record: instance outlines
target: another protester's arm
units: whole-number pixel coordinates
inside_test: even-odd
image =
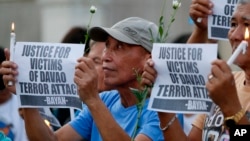
[[[11,86],[6,84],[8,84],[8,81],[5,82],[5,85],[8,90],[14,94],[16,94],[15,83],[16,79],[15,81],[15,77],[12,76],[18,75],[14,73],[16,73],[16,71],[12,71],[12,69],[16,69],[17,66],[12,62],[7,61],[3,61],[2,64],[3,67],[0,70],[0,74],[4,75],[3,76],[3,79],[6,79],[14,83]],[[10,56],[10,52],[9,52],[8,48],[6,48],[4,49],[6,60],[9,60]]]
[[[56,138],[53,132],[44,122],[43,118],[41,117],[39,112],[38,109],[34,108],[23,108],[22,110],[23,118],[25,122],[25,127],[27,135],[30,141],[45,141],[43,140],[50,141],[56,141]]]
[[[32,109],[22,109],[21,113],[23,114],[21,116],[24,118],[27,136],[28,136],[29,140],[34,140],[39,141],[40,139],[43,140],[52,140],[47,138],[50,137],[46,134],[43,135],[43,133],[47,132],[49,129],[45,124],[36,108]],[[9,81],[16,82],[16,75],[18,74],[17,70],[17,66],[14,62],[10,61],[8,61],[9,59],[10,54],[8,50],[9,49],[5,49],[5,55],[7,60],[2,63],[2,68],[1,66],[0,73],[4,75],[3,76],[4,83],[8,88],[8,83]],[[16,93],[15,86],[16,85],[12,85],[11,88],[13,93]],[[41,131],[41,127],[45,129]],[[14,84],[16,83],[12,83]]]
[[[43,140],[50,141],[81,141],[82,138],[76,133],[70,125],[66,125],[58,130],[55,134],[53,132],[45,123],[38,110],[39,109],[33,108],[22,108],[22,116],[25,122],[25,127],[27,135],[30,141],[45,141]],[[16,75],[18,74],[17,67],[18,67],[14,62],[10,61],[8,61],[9,57],[9,53],[8,49],[5,49],[5,53],[7,60],[2,63],[2,68],[1,66],[0,73],[4,75],[3,76],[4,83],[7,87],[8,82],[10,81],[15,82],[16,80]],[[17,92],[15,90],[15,85],[11,86],[13,90],[13,92]]]
[[[210,42],[210,40],[208,40],[208,34],[207,23],[207,19],[210,14],[212,14],[212,9],[213,5],[211,1],[209,0],[192,0],[189,13],[190,13],[190,17],[191,17],[195,24],[194,30],[193,31],[190,37],[187,42],[188,43],[201,43]],[[198,19],[203,19],[199,21]]]
[[[216,60],[212,63],[212,67],[211,72],[212,76],[206,84],[206,87],[209,92],[209,96],[213,101],[215,104],[219,106],[224,116],[225,117],[229,117],[241,111],[243,107],[240,102],[238,96],[235,83],[234,76],[231,69],[224,60]],[[246,116],[243,116],[237,124],[250,124]]]
[[[160,125],[162,129],[164,129],[165,130],[162,130],[164,136],[164,140],[167,141],[186,141],[187,139],[187,137],[182,128],[181,124],[179,122],[178,117],[177,119],[176,114],[172,113],[168,113],[158,112],[158,116],[160,120]],[[167,126],[169,127],[165,129],[163,128],[167,127]],[[175,118],[173,121],[172,119],[175,117]],[[174,122],[171,122],[172,121]]]
[[[55,132],[52,131],[45,123],[38,110],[39,109],[33,108],[23,108],[23,113],[25,124],[26,131],[29,139],[31,141],[74,141],[82,141],[82,137],[78,134],[75,131],[69,124],[66,124]]]
[[[195,126],[193,126],[188,137],[186,135],[183,130],[181,125],[178,119],[173,117],[177,115],[174,114],[172,113],[158,112],[158,116],[160,120],[160,127],[163,129],[167,127],[167,129],[163,130],[164,140],[167,141],[183,141],[187,140],[194,141],[201,141],[202,137],[202,130],[198,128]],[[149,59],[145,65],[144,67],[144,71],[142,75],[142,85],[152,85],[156,79],[157,73],[153,66],[154,66],[154,63],[152,59]]]
[[[224,116],[225,117],[229,117],[236,114],[242,110],[242,105],[240,104],[236,89],[234,78],[234,77],[230,68],[226,63],[225,61],[221,60],[215,60],[212,64],[212,69],[211,74],[213,74],[213,77],[206,84],[206,88],[207,88],[209,92],[209,96],[213,101],[215,104],[219,106]],[[180,125],[177,121],[174,121],[169,127],[166,131],[163,131],[165,140],[168,141],[184,140],[197,141],[201,141],[202,139],[202,128],[199,128],[195,126],[193,126],[187,138],[185,138],[185,134],[184,134]],[[173,114],[167,113],[158,113],[160,119],[161,125],[167,124],[171,121],[171,117],[173,117]],[[250,124],[246,115],[242,114],[244,115],[239,121],[239,122],[235,124]],[[149,67],[146,69],[144,70],[149,70]],[[150,78],[145,76],[147,79]]]
[[[160,126],[162,129],[163,134],[166,141],[177,141],[175,140],[183,141],[187,140],[187,137],[182,129],[181,125],[176,117],[176,115],[172,113],[158,112],[158,116],[160,120]],[[155,81],[157,74],[157,73],[153,66],[154,66],[154,63],[152,59],[149,59],[145,65],[144,66],[144,70],[142,76],[142,85],[152,85]],[[165,128],[167,129],[164,129]]]

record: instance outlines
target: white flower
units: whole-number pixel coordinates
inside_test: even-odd
[[[90,8],[90,12],[93,13],[95,13],[97,9],[96,7],[92,5]]]
[[[89,22],[87,26],[87,31],[85,37],[85,45],[87,43],[89,36],[88,32],[89,32],[90,25],[92,20],[92,18],[97,9],[96,7],[92,5],[90,8],[90,17]]]
[[[173,0],[173,9],[176,9],[180,7],[181,6],[181,2],[180,2],[177,0]]]

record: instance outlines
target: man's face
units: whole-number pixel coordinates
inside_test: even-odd
[[[135,70],[141,72],[146,61],[150,56],[150,54],[142,47],[138,45],[133,45],[124,43],[117,40],[109,36],[106,42],[106,48],[104,49],[103,56],[103,60],[104,80],[105,84],[110,85],[117,87],[121,86],[123,87],[136,86],[137,84],[135,72]]]
[[[101,92],[105,90],[108,90],[112,88],[107,87],[104,83],[104,76],[102,66],[102,54],[105,47],[105,42],[96,42],[91,48],[89,53],[88,56],[90,58],[94,61],[96,70],[97,70],[98,76],[98,91]]]
[[[245,5],[239,4],[241,5],[238,5],[232,17],[231,23],[231,27],[228,33],[228,37],[230,41],[231,47],[232,45],[232,50],[235,51],[235,50],[242,40],[244,40],[245,29],[248,28],[250,31],[250,4],[243,4]],[[244,65],[249,65],[250,63],[250,42],[249,38],[247,41],[249,46],[248,45],[247,52],[244,54],[240,53],[235,62],[239,67],[243,68],[247,67]]]

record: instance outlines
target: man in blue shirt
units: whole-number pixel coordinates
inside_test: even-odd
[[[104,50],[102,58],[103,62],[104,78],[104,83],[109,86],[109,85],[113,86],[118,91],[105,92],[101,94],[101,99],[98,95],[95,88],[90,89],[90,87],[96,86],[96,79],[93,78],[97,75],[88,59],[83,58],[76,67],[75,77],[75,81],[78,86],[80,98],[87,105],[88,109],[84,110],[74,122],[73,120],[70,124],[84,139],[93,140],[131,140],[131,137],[136,124],[137,115],[138,111],[136,106],[137,100],[133,93],[131,92],[130,88],[140,88],[136,78],[135,71],[141,73],[146,60],[146,59],[151,57],[152,42],[151,41],[152,37],[150,33],[150,28],[155,38],[158,27],[153,23],[137,17],[131,17],[119,22],[110,28],[96,27],[90,29],[90,36],[93,40],[100,41],[106,41],[106,47]],[[144,105],[139,125],[139,129],[135,140],[161,140],[162,135],[159,127],[159,123],[156,112],[147,110],[148,99]],[[87,122],[91,124],[83,125],[79,124],[90,120],[95,122]]]
[[[138,111],[136,105],[138,101],[134,94],[131,92],[131,88],[140,89],[140,85],[137,80],[135,71],[141,75],[143,70],[143,67],[146,62],[151,56],[152,44],[151,40],[158,34],[158,27],[152,22],[136,17],[130,17],[119,22],[110,28],[96,27],[91,28],[89,32],[91,39],[98,41],[106,41],[106,46],[103,52],[102,61],[102,66],[104,73],[104,84],[115,89],[116,90],[98,93],[98,75],[93,60],[87,57],[82,57],[78,59],[78,63],[75,68],[75,74],[74,81],[78,87],[78,93],[81,100],[85,103],[84,110],[80,113],[76,119],[65,125],[54,133],[44,125],[36,109],[25,109],[23,113],[29,139],[37,141],[48,141],[52,140],[65,141],[76,141],[89,140],[94,141],[105,140],[118,141],[125,140],[129,141],[133,140],[131,137],[136,125]],[[161,131],[159,128],[159,120],[156,112],[147,110],[148,100],[147,99],[143,108],[138,125],[138,129],[134,140],[139,141],[160,141],[164,139]],[[12,71],[7,73],[14,75],[16,74],[14,67]],[[8,77],[11,81],[13,78]],[[10,63],[6,61],[5,64]]]

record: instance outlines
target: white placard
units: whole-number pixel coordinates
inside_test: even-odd
[[[163,112],[186,113],[209,113],[212,106],[212,101],[208,96],[208,92],[205,86],[207,79],[209,73],[210,75],[211,67],[211,62],[217,58],[217,44],[169,44],[167,43],[163,44],[155,43],[153,49],[152,54],[152,58],[154,62],[154,66],[158,74],[152,90],[148,109]]]
[[[213,10],[213,14],[208,17],[208,37],[209,39],[224,40],[228,40],[228,32],[231,26],[231,19],[232,15],[236,8],[236,5],[238,0],[210,0],[212,1],[214,5]]]
[[[81,100],[79,98],[77,92],[77,87],[73,79],[74,77],[75,67],[78,58],[79,58],[83,55],[85,44],[73,44],[51,43],[29,42],[17,42],[15,48],[14,59],[16,64],[18,65],[18,75],[16,85],[16,91],[19,99],[19,103],[21,107],[60,107],[74,107],[80,109],[82,108]]]

